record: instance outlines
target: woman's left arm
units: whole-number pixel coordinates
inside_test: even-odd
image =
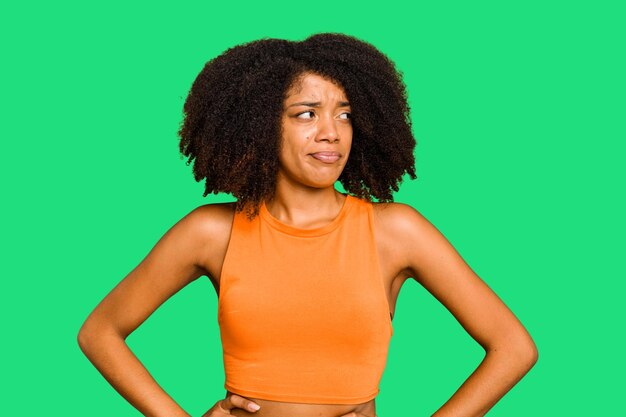
[[[434,413],[432,417],[472,417],[485,415],[532,367],[538,359],[538,350],[527,330],[500,298],[478,277],[450,243],[427,219],[411,206],[400,203],[392,203],[384,216],[388,232],[393,232],[397,252],[413,277],[448,309],[473,339],[483,347],[486,353],[482,362],[446,403]]]

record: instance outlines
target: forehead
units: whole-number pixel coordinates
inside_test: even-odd
[[[327,95],[336,96],[340,99],[345,99],[346,97],[344,89],[337,83],[329,79],[313,73],[306,73],[297,78],[293,85],[287,92],[287,99],[304,96],[313,97],[318,97]]]

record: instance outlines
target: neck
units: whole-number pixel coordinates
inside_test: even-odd
[[[340,193],[332,186],[323,188],[303,187],[295,187],[285,182],[278,181],[274,197],[270,200],[266,201],[266,206],[271,215],[280,221],[298,227],[314,227],[329,222],[337,216],[343,206],[346,197]]]

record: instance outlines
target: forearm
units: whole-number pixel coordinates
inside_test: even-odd
[[[91,362],[120,395],[144,415],[150,417],[190,417],[160,386],[130,349],[123,338],[113,332],[100,333],[96,336],[79,336],[79,344],[81,349]]]
[[[516,352],[512,350],[489,350],[482,362],[454,394],[432,417],[478,417],[483,416],[531,369],[537,359],[536,352],[531,349]]]

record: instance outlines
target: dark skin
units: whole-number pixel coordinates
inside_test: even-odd
[[[442,234],[413,207],[400,203],[374,203],[376,243],[382,274],[390,308],[393,314],[401,287],[408,278],[415,279],[443,304],[485,351],[485,359],[444,405],[432,415],[438,417],[482,416],[524,376],[537,360],[537,349],[526,329],[500,299],[471,269]],[[163,303],[185,286],[203,276],[209,277],[218,293],[221,270],[229,239],[235,203],[217,203],[196,208],[174,225],[157,243],[144,260],[109,293],[87,318],[79,334],[79,344],[89,359],[118,392],[146,416],[190,416],[158,384],[126,345],[125,339]],[[329,222],[339,213],[345,197],[333,188],[349,154],[352,130],[348,119],[349,105],[341,87],[312,74],[304,78],[302,84],[287,96],[283,121],[283,147],[280,154],[281,166],[274,198],[266,203],[271,214],[284,223],[301,228],[317,228]],[[344,405],[291,403],[244,397],[227,391],[224,399],[218,400],[202,417],[238,416],[293,417],[376,417],[375,399],[365,403]],[[323,162],[311,157],[310,152],[334,149],[342,156],[336,161]],[[318,103],[314,105],[290,106],[296,102]],[[261,407],[256,412],[247,407],[255,403]]]

